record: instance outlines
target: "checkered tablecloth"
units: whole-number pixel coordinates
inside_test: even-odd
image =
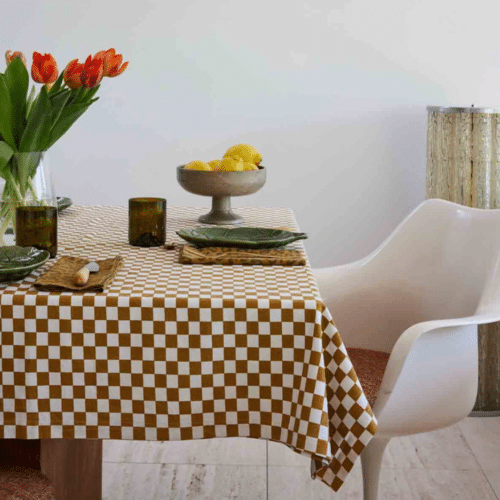
[[[239,436],[276,440],[313,459],[313,473],[337,491],[356,459],[376,431],[376,422],[328,309],[323,304],[310,266],[179,265],[177,249],[129,247],[128,242],[128,215],[126,207],[72,207],[59,215],[59,254],[98,259],[121,255],[126,263],[105,293],[75,293],[37,292],[32,286],[38,275],[50,268],[52,260],[21,282],[0,286],[0,438],[86,438],[152,440],[179,440]],[[293,213],[286,208],[239,208],[248,226],[297,228]],[[191,207],[169,207],[167,221],[168,241],[182,243],[174,231],[199,224],[195,221],[206,209]],[[303,241],[289,245],[304,253]]]

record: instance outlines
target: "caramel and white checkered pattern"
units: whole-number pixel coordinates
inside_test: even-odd
[[[21,282],[0,286],[0,438],[81,438],[159,440],[179,440],[239,436],[276,440],[313,458],[313,473],[337,491],[356,459],[376,431],[376,422],[328,310],[324,307],[309,264],[305,266],[179,265],[177,249],[129,247],[128,242],[128,216],[126,207],[72,207],[59,215],[59,254],[98,259],[122,255],[125,264],[105,293],[36,292],[32,283],[54,263],[48,263]],[[248,226],[297,228],[292,212],[284,208],[239,208]],[[193,207],[169,207],[167,220],[168,240],[181,243],[174,231],[197,224],[197,217],[207,210]],[[289,246],[304,252],[302,241]]]

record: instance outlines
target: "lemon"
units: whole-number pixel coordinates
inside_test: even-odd
[[[224,155],[224,157],[233,156],[237,155],[242,158],[244,162],[249,162],[254,164],[259,165],[262,160],[262,156],[253,146],[246,144],[239,144],[233,146],[228,149]]]
[[[232,157],[228,156],[223,158],[219,167],[219,170],[228,171],[243,171],[244,169],[243,162],[240,157]]]
[[[212,160],[206,163],[211,167],[212,170],[219,170],[220,168],[221,160]]]
[[[202,161],[198,160],[191,162],[184,166],[185,169],[208,171],[212,170],[210,166],[206,163]]]
[[[245,171],[256,170],[260,169],[253,163],[247,162],[243,162],[243,170]]]

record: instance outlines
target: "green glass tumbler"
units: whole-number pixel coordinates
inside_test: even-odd
[[[160,198],[131,198],[129,201],[129,244],[134,246],[145,247],[155,247],[164,245],[166,240],[166,213],[167,203],[166,199]]]
[[[48,250],[52,259],[57,255],[57,207],[53,206],[18,206],[16,209],[16,224],[15,231],[16,245],[21,246],[32,246],[41,249]]]

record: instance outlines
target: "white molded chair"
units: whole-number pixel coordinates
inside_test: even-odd
[[[478,372],[477,325],[500,321],[500,211],[470,208],[442,200],[430,199],[420,204],[375,251],[361,260],[345,265],[314,270],[322,297],[329,310],[346,346],[358,354],[375,356],[373,363],[385,356],[387,364],[372,408],[378,421],[378,432],[361,454],[365,500],[376,500],[383,452],[391,438],[429,431],[451,425],[465,418],[473,408],[477,394]],[[389,353],[384,355],[373,351]]]

